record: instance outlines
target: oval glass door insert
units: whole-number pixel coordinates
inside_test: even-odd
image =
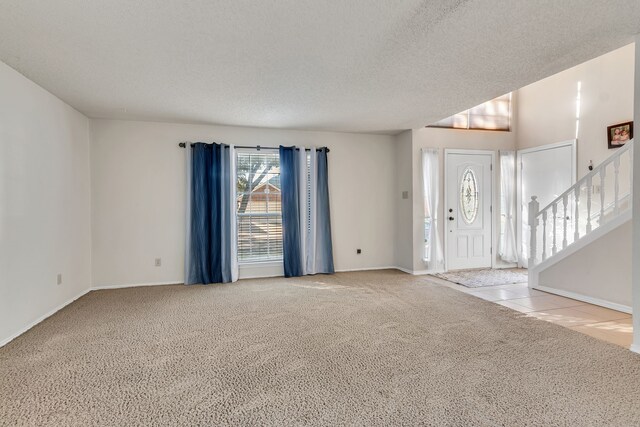
[[[466,168],[462,175],[460,187],[460,207],[463,219],[468,224],[472,224],[476,219],[478,211],[478,188],[475,174],[472,169]]]

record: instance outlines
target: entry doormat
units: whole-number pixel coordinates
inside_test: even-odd
[[[525,269],[483,269],[479,270],[466,270],[443,273],[434,274],[434,276],[471,288],[495,286],[518,283],[523,283],[528,281],[528,276]]]

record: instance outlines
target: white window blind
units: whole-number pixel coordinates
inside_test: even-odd
[[[282,261],[283,253],[281,197],[280,186],[280,161],[278,152],[264,152],[256,151],[237,151],[237,209],[238,231],[238,258],[240,263],[246,263],[264,261]]]
[[[472,108],[439,121],[429,126],[430,127],[450,128],[459,129],[492,130],[509,131],[511,120],[511,93],[501,96]]]

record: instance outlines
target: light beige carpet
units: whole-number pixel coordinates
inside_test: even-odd
[[[0,350],[0,425],[124,426],[129,425],[359,425],[425,425],[476,426],[552,425],[575,426],[601,425],[640,426],[640,358],[627,350],[539,320],[526,318],[514,311],[397,271],[378,271],[289,279],[266,279],[203,287],[165,286],[91,292]]]

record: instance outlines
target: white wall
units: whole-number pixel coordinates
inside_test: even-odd
[[[631,44],[518,90],[517,143],[519,149],[538,146],[576,138],[577,128],[577,174],[579,179],[587,173],[590,159],[596,166],[616,151],[607,147],[607,126],[633,120],[634,104],[634,90],[635,46]],[[540,273],[539,284],[562,292],[568,292],[627,306],[631,306],[631,251],[630,225],[626,224]],[[630,165],[627,157],[623,157],[619,175],[621,195],[629,191]],[[596,192],[595,197],[599,197],[599,191],[604,191],[605,203],[613,200],[614,176],[610,167],[608,171],[609,179]],[[578,83],[580,88],[579,126],[576,121],[577,113]]]
[[[394,203],[396,207],[395,230],[395,265],[400,268],[409,272],[413,271],[413,196],[413,166],[412,157],[413,135],[411,130],[407,130],[396,136],[395,147],[395,172],[396,179],[395,184]],[[402,196],[403,192],[407,192],[407,198],[403,200]]]
[[[89,139],[89,122],[87,118],[0,61],[0,322],[0,345],[22,332],[43,317],[89,289],[91,277]],[[57,286],[57,276],[63,274],[63,283]]]
[[[577,82],[581,82],[581,116],[578,147],[579,175],[584,175],[589,159],[597,163],[611,153],[606,147],[606,125],[630,119],[632,108],[633,48],[628,46],[521,89],[514,96],[514,132],[472,131],[426,128],[407,131],[395,137],[321,132],[309,132],[217,126],[189,125],[97,120],[92,121],[93,226],[94,286],[103,286],[138,283],[180,282],[182,278],[184,180],[182,155],[175,143],[185,140],[205,140],[246,145],[263,144],[327,145],[332,149],[330,171],[335,260],[337,269],[367,268],[396,265],[407,270],[423,271],[422,250],[422,201],[420,169],[420,148],[428,147],[468,149],[485,149],[492,150],[524,148],[575,138]],[[263,269],[242,270],[242,277],[281,274],[281,265],[270,265]],[[496,256],[499,230],[496,226],[494,250],[497,266],[503,265]],[[357,179],[369,183],[358,190],[352,185]],[[153,260],[157,257],[163,258],[163,267],[154,267]],[[444,242],[444,226],[442,212],[439,232]],[[496,181],[494,207],[498,206],[498,186]],[[402,191],[409,191],[409,199],[401,199]],[[354,254],[357,247],[363,248],[363,255]],[[441,193],[441,211],[444,194],[444,184]]]
[[[576,138],[576,102],[578,94],[578,82],[580,82],[580,118],[578,132],[578,179],[587,173],[590,159],[596,166],[615,151],[608,149],[606,129],[609,125],[633,120],[634,64],[634,45],[631,44],[532,84],[517,91],[518,98],[516,123],[518,131],[517,144],[519,149],[527,148],[569,140]]]
[[[93,286],[174,282],[183,282],[184,220],[185,188],[184,151],[177,146],[180,141],[222,142],[226,144],[276,146],[280,145],[329,146],[329,184],[335,267],[339,270],[386,267],[395,265],[394,252],[395,196],[394,140],[392,136],[197,125],[105,120],[91,120],[92,219],[93,241]],[[277,266],[259,270],[241,270],[241,277],[278,274],[282,268]],[[162,258],[162,267],[155,267],[153,260],[158,257]],[[356,255],[356,248],[362,248],[362,254]]]
[[[516,92],[515,132],[468,131],[422,128],[392,136],[161,123],[90,120],[15,71],[0,62],[0,179],[0,343],[66,302],[94,286],[182,282],[184,227],[184,154],[177,146],[178,141],[215,141],[241,145],[327,145],[330,149],[330,185],[335,263],[338,270],[398,266],[411,271],[422,271],[422,196],[420,178],[420,148],[425,147],[499,150],[530,147],[575,138],[577,83],[581,82],[581,101],[578,152],[578,175],[583,176],[591,159],[597,164],[612,152],[606,148],[606,125],[633,119],[634,47],[630,45],[528,86]],[[261,269],[243,269],[242,276],[279,274],[281,265]],[[155,257],[162,257],[162,267],[154,267]],[[56,274],[63,274],[63,284],[56,285]],[[402,191],[409,191],[409,199],[401,199]],[[444,238],[443,221],[438,232]]]
[[[574,295],[597,299],[606,303],[612,303],[623,307],[611,306],[629,312],[632,305],[631,294],[631,235],[632,231],[631,220],[627,222],[608,233],[557,263],[540,272],[538,285],[562,292],[569,292]]]
[[[632,275],[631,279],[633,310],[636,314],[640,313],[640,173],[636,173],[633,177],[632,218],[632,257],[631,261],[632,267]],[[640,33],[635,36],[635,69],[634,80],[635,84],[634,91],[634,122],[636,126],[640,126]],[[633,342],[631,346],[631,350],[640,354],[640,314],[633,317]],[[635,149],[633,155],[633,168],[640,168],[640,150]]]
[[[423,205],[421,167],[421,149],[427,147],[440,149],[440,180],[441,184],[440,193],[438,230],[443,246],[445,237],[444,190],[444,149],[492,150],[496,153],[495,173],[493,212],[497,220],[499,216],[499,158],[497,154],[497,150],[514,150],[516,137],[515,130],[510,132],[465,130],[433,128],[422,128],[413,130],[412,160],[413,202],[413,237],[412,260],[413,270],[417,272],[423,271],[426,267],[422,259],[423,241]],[[494,251],[495,263],[497,267],[503,266],[497,255],[497,239],[499,235],[499,228],[496,224],[494,231],[495,238]]]
[[[440,222],[438,230],[444,243],[443,203],[444,199],[444,149],[512,150],[528,148],[576,138],[576,110],[578,82],[580,82],[580,118],[578,130],[578,177],[586,175],[590,159],[596,165],[614,152],[607,147],[606,130],[607,125],[632,120],[633,111],[634,59],[634,45],[629,45],[525,87],[514,93],[513,132],[498,132],[429,128],[413,129],[412,134],[412,152],[410,156],[399,149],[396,158],[399,179],[411,168],[412,178],[410,197],[413,207],[412,217],[411,248],[405,238],[397,239],[398,255],[397,265],[418,272],[423,271],[422,250],[423,205],[421,187],[420,149],[424,147],[439,148],[441,152],[441,165]],[[494,248],[496,267],[505,266],[497,255],[497,241],[500,232],[496,226]],[[396,228],[402,232],[404,214],[399,210]],[[622,164],[620,179],[627,182],[629,169]],[[499,183],[496,181],[494,207],[499,206]],[[499,163],[496,155],[496,177],[499,178]],[[493,209],[498,220],[499,209]],[[396,189],[397,194],[405,182]]]

